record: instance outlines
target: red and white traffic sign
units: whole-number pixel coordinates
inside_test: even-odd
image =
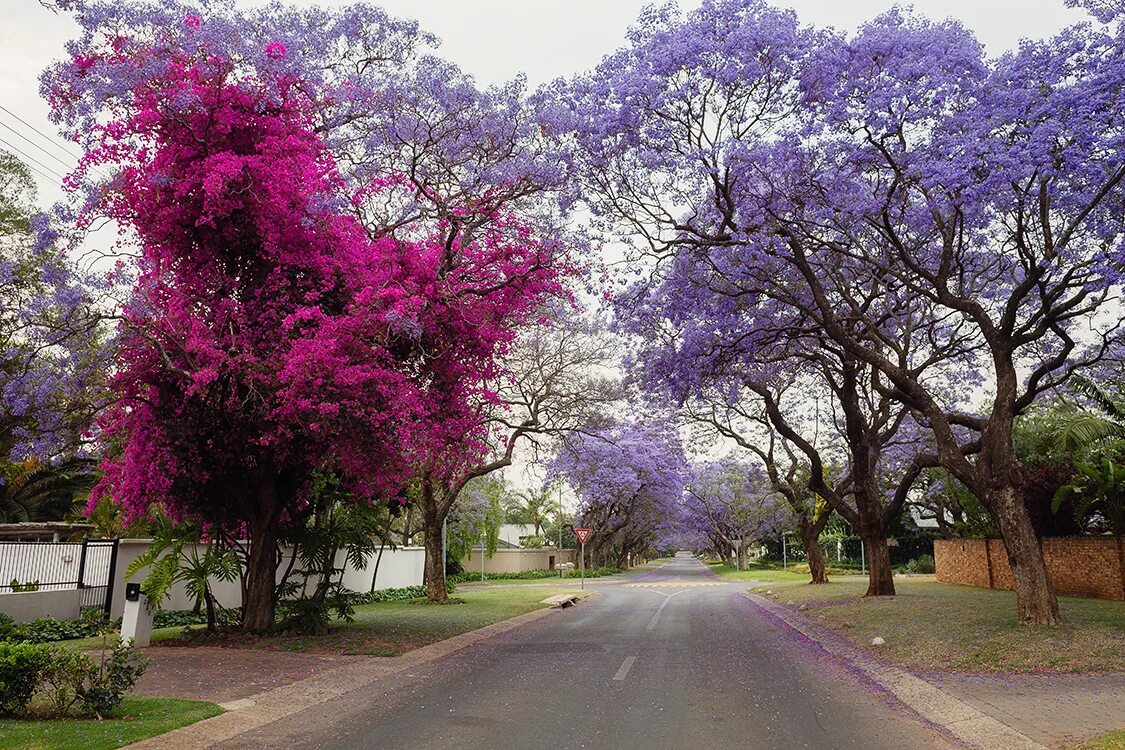
[[[592,532],[592,530],[587,528],[576,528],[575,531],[576,535],[581,543],[585,543]]]

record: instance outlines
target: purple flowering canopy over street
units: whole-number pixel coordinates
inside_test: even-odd
[[[1015,576],[1020,620],[1031,623],[1057,622],[1057,603],[1020,493],[1026,475],[1012,447],[1012,421],[1037,398],[1113,349],[1121,316],[1115,310],[1125,232],[1125,115],[1119,98],[1125,79],[1120,6],[1098,3],[1099,19],[990,59],[972,33],[954,21],[934,22],[896,9],[847,36],[800,25],[795,15],[759,1],[711,0],[683,18],[671,7],[649,10],[630,33],[628,44],[589,75],[556,86],[542,95],[573,118],[578,134],[574,155],[585,196],[605,229],[623,237],[648,264],[619,298],[624,325],[645,338],[644,371],[648,384],[682,401],[706,385],[716,371],[728,373],[734,387],[765,381],[802,364],[790,355],[831,343],[875,395],[894,399],[928,432],[935,459],[982,499],[1003,534]],[[964,394],[983,384],[985,403],[963,403]]]
[[[618,421],[587,431],[574,432],[564,438],[550,471],[551,475],[563,478],[576,490],[579,498],[576,525],[594,529],[585,549],[592,560],[627,568],[630,559],[647,551],[660,541],[675,537],[686,467],[674,423],[652,419],[644,421]]]

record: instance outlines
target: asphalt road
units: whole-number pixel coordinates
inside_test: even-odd
[[[228,748],[318,748],[346,750],[373,748],[645,748],[895,750],[954,747],[948,740],[808,641],[801,639],[739,594],[748,584],[723,583],[691,557],[682,557],[627,584],[605,585],[595,598],[398,678],[379,691],[355,694],[277,722],[222,746]]]

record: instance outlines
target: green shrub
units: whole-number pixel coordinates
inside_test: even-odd
[[[407,587],[380,589],[371,592],[355,595],[356,604],[368,604],[389,601],[405,601],[425,597],[427,594],[425,585],[416,585]],[[446,577],[446,586],[447,594],[452,595],[456,588],[456,582],[452,580],[463,574],[455,576],[451,575]]]
[[[934,573],[936,569],[935,565],[935,561],[932,555],[923,554],[907,563],[906,570],[909,573],[923,573],[930,574]]]
[[[34,643],[44,643],[90,637],[98,634],[97,628],[86,621],[63,621],[48,617],[44,617],[17,625],[9,636],[7,640]]]
[[[11,617],[4,613],[0,613],[0,642],[12,640],[12,635],[17,631],[17,627]]]
[[[25,582],[21,584],[15,577],[10,582],[11,591],[15,593],[28,592],[37,592],[40,588],[40,584],[39,580]]]
[[[39,691],[49,706],[51,715],[62,716],[67,714],[79,698],[80,690],[97,673],[97,667],[87,655],[77,650],[60,648],[52,648],[49,663],[41,673]]]
[[[52,656],[50,647],[38,644],[0,642],[0,716],[9,716],[23,714],[27,709],[40,683],[44,671],[49,668]]]
[[[124,698],[147,668],[148,660],[135,649],[132,644],[118,641],[107,657],[104,650],[100,665],[86,675],[86,680],[76,689],[83,714],[104,717],[110,714],[120,706]]]
[[[513,572],[489,573],[484,574],[484,580],[534,580],[559,577],[558,571],[542,570],[527,570],[529,571]],[[482,581],[482,576],[480,572],[465,571],[454,575],[447,576],[447,582],[452,581],[458,583],[473,583]]]
[[[587,569],[584,574],[584,578],[595,578],[609,576],[622,573],[622,569],[613,567],[600,567],[596,568]],[[565,577],[570,578],[575,578],[582,577],[581,571],[577,569],[572,569],[565,572]]]

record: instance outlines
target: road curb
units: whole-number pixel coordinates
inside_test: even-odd
[[[867,678],[885,690],[926,721],[943,729],[974,750],[1048,750],[1048,748],[1009,726],[904,669],[886,663],[868,655],[839,636],[817,625],[806,618],[764,597],[745,591],[743,596],[831,654],[846,661]]]
[[[203,750],[354,691],[371,687],[402,672],[435,662],[465,648],[493,638],[561,611],[557,608],[545,607],[419,648],[397,657],[371,657],[370,661],[352,663],[318,673],[308,678],[227,704],[228,710],[223,714],[153,737],[125,746],[133,750]],[[596,596],[598,592],[586,592],[578,597],[583,600]]]

